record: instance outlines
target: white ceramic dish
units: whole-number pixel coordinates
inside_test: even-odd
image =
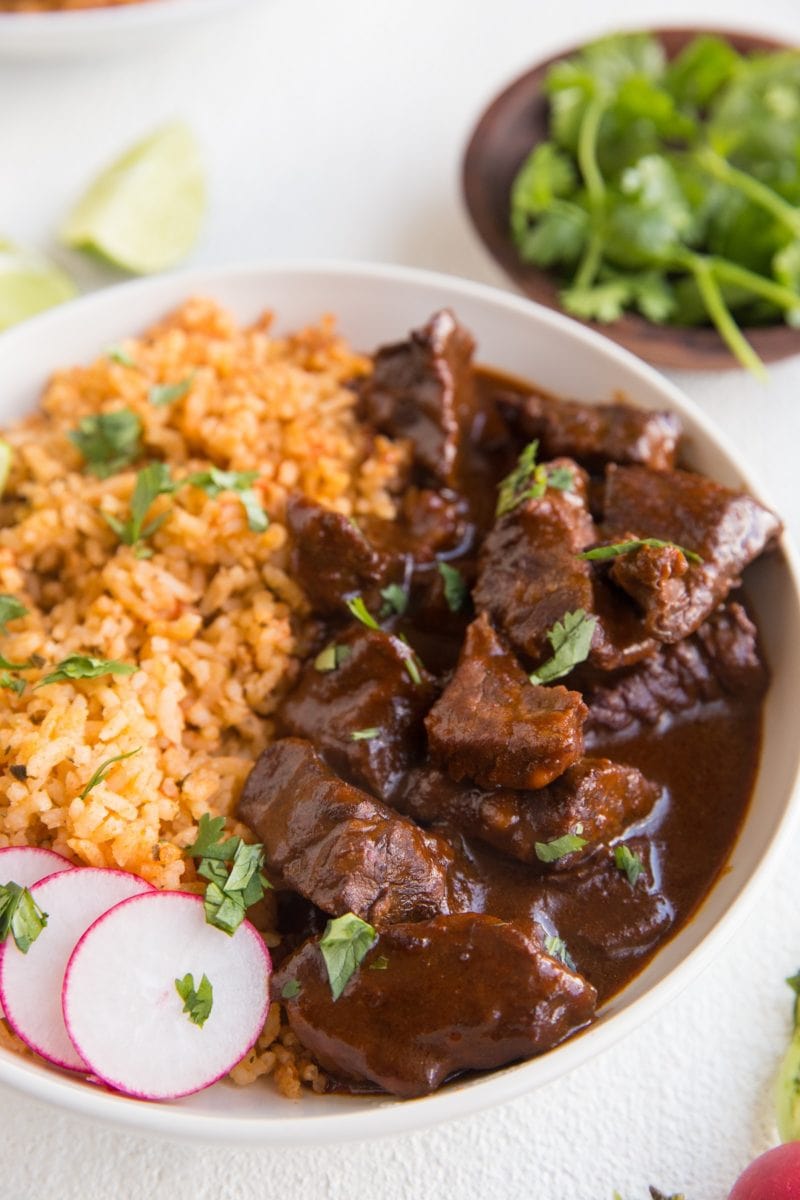
[[[295,1103],[279,1098],[264,1084],[241,1090],[225,1083],[181,1102],[156,1104],[126,1099],[7,1052],[0,1052],[0,1081],[67,1110],[143,1132],[215,1142],[306,1144],[367,1138],[416,1129],[517,1097],[563,1074],[617,1041],[669,1000],[707,965],[749,910],[767,879],[771,862],[799,807],[794,801],[800,752],[795,723],[800,675],[800,578],[790,546],[751,569],[747,580],[775,677],[767,699],[763,759],[750,812],[728,867],[696,916],[604,1010],[591,1029],[541,1058],[445,1088],[430,1098],[409,1102],[370,1098],[308,1097]],[[689,462],[722,482],[758,491],[745,465],[709,421],[664,377],[609,341],[565,317],[520,298],[481,285],[404,268],[337,264],[300,265],[196,272],[131,283],[68,304],[0,336],[0,425],[34,407],[46,376],[57,366],[82,362],[126,335],[139,331],[190,294],[208,294],[247,320],[266,308],[276,311],[279,328],[295,328],[329,312],[337,313],[342,331],[360,348],[367,351],[423,322],[435,308],[449,304],[478,339],[480,360],[554,391],[589,400],[607,399],[620,389],[643,407],[676,409],[684,421]]]
[[[130,51],[186,26],[213,16],[221,18],[253,0],[150,0],[146,3],[92,9],[38,13],[0,13],[0,59],[48,60],[62,58],[89,58],[96,55]]]

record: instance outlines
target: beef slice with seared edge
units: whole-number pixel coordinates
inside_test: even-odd
[[[584,694],[590,711],[586,725],[587,738],[594,740],[610,733],[634,732],[642,725],[656,725],[665,715],[674,716],[728,696],[761,696],[766,689],[769,676],[759,648],[756,628],[741,604],[732,601],[714,611],[694,635],[680,642],[662,646],[657,654],[610,684],[588,686]]]
[[[308,741],[284,738],[270,745],[259,757],[245,783],[237,810],[239,818],[253,829],[264,846],[266,868],[273,884],[292,888],[335,917],[351,911],[377,927],[399,922],[421,920],[467,906],[458,876],[453,848],[442,838],[425,832],[379,801],[341,780],[328,768]]]
[[[560,686],[539,686],[532,684],[514,656],[502,644],[485,613],[469,626],[457,668],[443,693],[424,721],[431,753],[454,780],[473,779],[480,787],[542,788],[580,758],[583,748],[582,726],[587,712],[580,695]]]
[[[681,427],[679,418],[674,413],[647,411],[622,402],[595,404],[559,399],[535,393],[525,396],[514,393],[501,393],[498,399],[499,409],[511,427],[527,441],[538,439],[542,457],[570,456],[590,471],[601,470],[607,463],[640,464],[656,469],[674,468]]]
[[[533,927],[502,922],[490,916],[470,914],[437,917],[427,923],[397,925],[381,933],[337,1001],[333,1002],[325,964],[317,941],[307,942],[287,960],[273,981],[274,994],[279,998],[290,981],[296,994],[284,1002],[291,1029],[325,1069],[345,1082],[367,1081],[397,1096],[409,1098],[434,1092],[447,1079],[463,1071],[491,1069],[547,1051],[593,1019],[596,1000],[594,987],[546,953]]]
[[[401,797],[397,801],[399,809],[424,824],[446,823],[518,860],[536,866],[547,873],[568,870],[595,851],[599,844],[608,843],[650,812],[660,792],[637,768],[601,758],[584,758],[547,787],[533,792],[508,789],[483,790],[473,785],[457,783],[437,768],[423,767],[411,771]],[[549,843],[572,833],[584,838],[585,846],[544,864],[535,850],[538,843]]]
[[[364,381],[361,391],[361,407],[364,416],[375,428],[393,438],[408,438],[412,445],[414,462],[424,480],[458,490],[461,482],[462,448],[468,440],[476,409],[476,397],[472,370],[473,338],[459,324],[450,310],[441,310],[423,328],[413,331],[406,341],[383,347],[375,354],[373,373]]]
[[[674,643],[694,632],[739,581],[742,570],[779,537],[782,527],[778,518],[747,494],[733,491],[703,476],[683,470],[654,471],[638,466],[621,467],[612,465],[607,470],[603,507],[604,515],[603,540],[612,543],[627,540],[633,530],[638,538],[653,538],[672,543],[701,556],[701,563],[690,562],[672,548],[644,547],[613,560],[610,570],[611,580],[631,596],[641,610],[646,630],[660,641]]]
[[[574,483],[567,491],[549,486],[541,497],[526,499],[498,518],[482,545],[477,583],[473,595],[477,610],[487,612],[514,649],[537,666],[549,656],[548,633],[565,614],[581,609],[598,617],[591,648],[591,662],[603,670],[615,669],[641,660],[656,649],[656,641],[646,633],[635,606],[624,597],[615,597],[599,572],[577,555],[599,538],[597,528],[588,509],[587,475],[569,458],[547,464],[548,472],[557,467],[572,472]]]
[[[296,686],[281,706],[279,719],[282,733],[310,740],[333,769],[350,781],[388,802],[405,773],[424,751],[423,719],[435,695],[433,680],[419,663],[413,679],[409,671],[409,649],[399,639],[387,633],[355,625],[335,637],[340,665],[332,670],[319,671],[314,660],[305,663]]]

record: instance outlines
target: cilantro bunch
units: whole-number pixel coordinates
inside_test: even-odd
[[[713,324],[741,364],[760,374],[764,368],[740,328],[800,319],[800,51],[741,56],[723,39],[701,34],[668,64],[660,41],[644,33],[603,38],[551,67],[544,84],[550,100],[549,139],[538,144],[523,163],[511,188],[510,231],[522,260],[557,272],[566,283],[560,297],[567,311],[583,319],[611,322],[632,308],[653,322],[689,325]]]

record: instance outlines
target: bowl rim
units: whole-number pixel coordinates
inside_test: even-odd
[[[244,0],[148,0],[138,3],[71,10],[57,10],[38,12],[0,12],[0,29],[3,39],[24,40],[26,44],[40,34],[63,36],[68,41],[97,33],[112,32],[116,34],[145,30],[163,24],[165,20],[179,22],[226,10],[234,4],[243,4]]]
[[[367,1111],[336,1113],[334,1097],[327,1109],[275,1118],[231,1117],[127,1098],[86,1086],[63,1073],[7,1052],[0,1055],[0,1083],[75,1114],[136,1133],[221,1144],[258,1145],[318,1145],[338,1141],[355,1141],[416,1131],[517,1098],[564,1075],[618,1042],[678,995],[724,947],[763,892],[792,829],[800,823],[800,759],[781,814],[763,854],[729,907],[678,964],[630,1005],[543,1056],[457,1084],[416,1101],[378,1100]],[[702,434],[728,457],[746,489],[763,500],[763,492],[727,435],[669,379],[616,343],[559,312],[490,285],[422,269],[397,265],[329,260],[278,260],[257,264],[203,267],[127,282],[69,301],[0,334],[0,382],[7,347],[27,342],[33,350],[65,316],[83,315],[91,324],[91,313],[136,297],[152,296],[153,318],[159,317],[159,305],[174,304],[176,288],[186,296],[260,279],[268,289],[270,278],[284,276],[372,281],[386,285],[409,283],[431,292],[434,303],[457,303],[459,294],[538,323],[583,342],[619,366],[633,384],[638,379],[658,392],[666,405],[689,417]],[[800,561],[790,538],[785,533],[780,547],[795,600],[800,599]],[[537,1071],[535,1083],[526,1078],[532,1063]]]
[[[529,299],[568,316],[559,299],[560,281],[556,272],[520,260],[506,231],[499,231],[490,213],[489,190],[479,169],[487,147],[498,136],[490,131],[494,120],[519,93],[530,94],[530,100],[543,96],[543,80],[549,68],[606,35],[602,34],[560,47],[522,69],[490,95],[471,124],[461,156],[459,169],[461,202],[475,238],[492,262]],[[605,323],[573,318],[655,364],[669,368],[700,370],[738,370],[742,368],[713,326],[683,326],[654,323],[636,311],[626,310],[616,321]],[[744,52],[777,51],[800,48],[788,34],[736,25],[671,23],[644,28],[635,22],[610,31],[624,35],[648,33],[662,42],[708,35],[724,38]],[[743,333],[767,365],[800,354],[800,333],[784,322],[761,326],[743,326]],[[543,139],[533,140],[530,150]]]

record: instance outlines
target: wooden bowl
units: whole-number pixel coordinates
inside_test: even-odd
[[[462,181],[466,206],[477,233],[495,260],[527,296],[553,309],[562,310],[559,300],[560,282],[548,272],[520,260],[509,230],[510,190],[519,167],[535,145],[548,138],[548,101],[542,86],[548,70],[556,62],[577,52],[577,47],[545,60],[514,82],[493,100],[478,122],[464,155]],[[657,366],[690,369],[729,369],[738,365],[714,328],[657,325],[631,312],[610,324],[583,322]],[[746,33],[690,28],[665,28],[651,31],[662,43],[669,59],[675,57],[697,34],[712,33],[727,39],[741,53],[786,49],[786,43]],[[800,353],[800,332],[783,324],[743,329],[762,361],[772,362]]]

